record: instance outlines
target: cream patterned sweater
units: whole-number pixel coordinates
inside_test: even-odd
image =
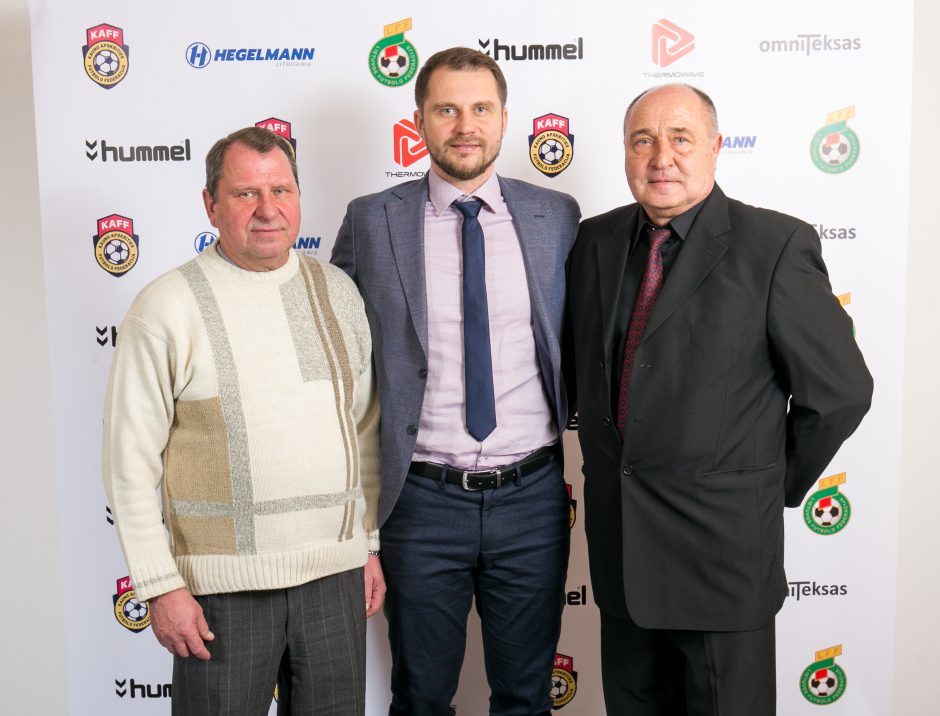
[[[379,410],[373,382],[370,334],[361,299],[352,281],[339,269],[291,253],[285,266],[270,272],[248,272],[226,261],[213,246],[195,259],[156,279],[136,297],[120,330],[106,397],[102,466],[105,485],[121,543],[138,597],[145,600],[183,586],[195,594],[283,588],[363,565],[369,548],[378,549],[377,512],[379,486],[378,443]]]

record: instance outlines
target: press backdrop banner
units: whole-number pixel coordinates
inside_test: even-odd
[[[99,475],[103,393],[120,322],[134,295],[155,277],[195,256],[217,238],[200,201],[205,153],[216,139],[246,125],[262,125],[289,138],[296,147],[304,215],[296,250],[326,261],[349,199],[423,176],[430,163],[413,123],[414,72],[436,50],[456,45],[478,48],[496,58],[509,80],[509,126],[496,167],[500,173],[571,193],[588,217],[632,201],[623,174],[621,117],[629,100],[650,85],[678,81],[698,85],[714,97],[724,138],[717,179],[728,196],[802,217],[818,228],[834,291],[854,319],[856,335],[876,380],[875,404],[866,420],[830,465],[801,509],[788,510],[786,563],[791,595],[778,618],[778,710],[784,714],[880,715],[890,712],[899,477],[900,409],[910,139],[912,2],[832,4],[801,0],[765,10],[743,0],[656,3],[545,2],[527,5],[482,1],[467,9],[424,0],[384,5],[354,0],[333,4],[283,0],[276,4],[165,1],[161,3],[32,0],[30,9],[60,524],[65,592],[60,618],[66,619],[71,713],[78,714],[168,714],[172,660],[151,635],[146,605],[137,600],[122,558]],[[553,675],[553,704],[565,716],[602,715],[597,618],[588,575],[583,525],[580,458],[573,432],[565,438],[573,536],[564,625]],[[382,616],[369,622],[368,715],[387,713],[390,664]],[[462,716],[486,713],[488,695],[476,624],[473,620],[456,706]],[[299,442],[318,429],[315,421],[293,427]]]

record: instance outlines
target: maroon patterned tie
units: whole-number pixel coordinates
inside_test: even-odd
[[[624,435],[628,409],[630,381],[635,353],[663,283],[663,264],[660,247],[670,238],[672,231],[667,227],[650,227],[648,231],[649,251],[647,266],[638,291],[626,339],[621,377],[617,416],[617,426],[621,436]]]

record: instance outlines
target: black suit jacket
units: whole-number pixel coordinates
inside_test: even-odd
[[[785,599],[783,506],[797,506],[869,408],[873,383],[853,336],[852,322],[831,291],[818,237],[812,227],[798,219],[728,199],[717,186],[707,198],[662,289],[636,353],[631,380],[630,411],[623,441],[611,412],[611,372],[622,368],[610,364],[612,328],[629,245],[641,213],[636,203],[584,221],[569,263],[569,330],[574,359],[580,442],[584,461],[585,521],[595,599],[602,610],[614,615],[629,615],[642,627],[722,631],[751,629],[766,624]]]

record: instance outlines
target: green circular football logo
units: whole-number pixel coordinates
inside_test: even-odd
[[[418,58],[416,50],[409,41],[403,40],[396,44],[389,45],[386,38],[376,43],[371,49],[369,59],[369,66],[374,78],[382,84],[391,87],[398,87],[404,85],[412,79],[418,70]]]
[[[830,496],[822,498],[816,498],[812,497],[806,501],[803,512],[804,521],[810,529],[818,534],[828,536],[836,533],[845,528],[851,516],[851,506],[847,497],[840,492]]]
[[[836,131],[830,126],[821,129],[815,134],[811,142],[810,151],[811,157],[816,167],[827,173],[836,174],[846,171],[855,164],[859,156],[860,144],[857,136],[852,129],[844,126]]]
[[[811,703],[818,705],[828,705],[838,700],[844,694],[846,687],[846,675],[839,665],[833,664],[825,668],[817,669],[813,664],[805,669],[801,676],[800,681],[801,692],[805,699]]]

